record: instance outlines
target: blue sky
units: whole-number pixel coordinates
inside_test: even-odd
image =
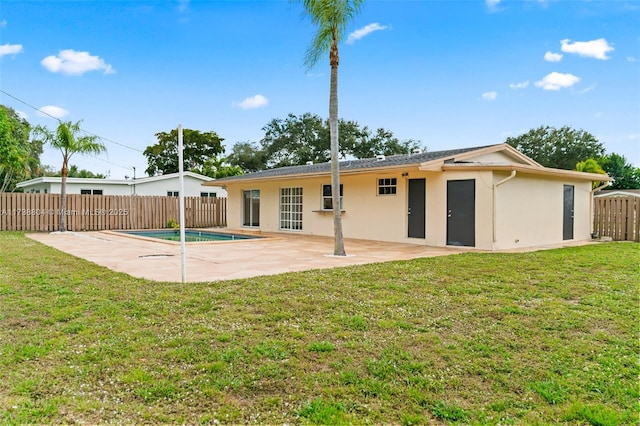
[[[144,174],[147,162],[141,151],[156,142],[155,133],[178,127],[218,132],[229,153],[234,143],[261,140],[264,126],[272,119],[309,112],[328,117],[329,57],[309,71],[302,64],[314,31],[299,5],[283,0],[261,1],[3,1],[0,5],[0,90],[0,102],[21,112],[30,123],[55,127],[56,121],[40,111],[68,120],[83,120],[82,129],[102,137],[109,153],[98,158],[74,156],[72,164],[116,178]],[[431,150],[495,144],[542,125],[567,126],[588,131],[604,143],[607,151],[621,154],[640,167],[640,1],[589,1],[573,0],[381,1],[369,0],[350,26],[340,47],[339,90],[340,117],[374,129],[380,127],[390,130],[400,139],[415,139]],[[42,157],[44,163],[60,168],[60,154],[48,147]]]

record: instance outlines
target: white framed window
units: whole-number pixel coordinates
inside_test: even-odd
[[[378,186],[377,184],[378,191],[378,195],[397,195],[397,178],[393,178],[378,178]]]
[[[322,210],[333,210],[332,192],[332,188],[331,184],[324,184],[322,187]],[[340,184],[340,210],[344,210],[343,199],[343,184]]]
[[[217,197],[217,193],[215,192],[201,192],[200,195],[202,197],[216,198]]]
[[[167,196],[169,196],[178,197],[179,195],[179,191],[167,191]]]
[[[290,188],[280,188],[280,229],[285,230],[302,230],[302,223],[303,215],[302,211],[303,203],[303,187],[294,187]]]
[[[243,226],[254,227],[259,227],[260,203],[260,190],[243,190]]]

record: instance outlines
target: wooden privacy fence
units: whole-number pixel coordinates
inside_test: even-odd
[[[626,196],[611,196],[609,197],[598,197],[594,198],[594,232],[601,237],[610,237],[614,240],[619,241],[631,241],[640,242],[640,228],[639,224],[640,216],[640,197]]]
[[[67,231],[142,229],[165,228],[170,218],[179,221],[179,198],[158,196],[112,196],[67,194],[67,208],[63,213],[60,209],[60,194],[0,193],[0,231],[58,231],[59,214],[65,214]],[[204,197],[185,197],[185,226],[189,228],[200,227],[226,226],[226,198]]]

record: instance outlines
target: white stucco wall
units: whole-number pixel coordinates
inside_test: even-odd
[[[166,196],[168,191],[179,192],[179,177],[173,177],[169,179],[144,181],[135,184],[135,192],[137,195],[158,196]],[[200,196],[201,192],[216,193],[216,197],[226,197],[226,191],[220,187],[208,186],[202,186],[203,180],[184,175],[185,196]],[[132,184],[131,186],[131,194],[134,190]]]
[[[103,190],[102,195],[129,195],[134,194],[144,196],[167,196],[167,191],[179,192],[179,177],[177,176],[163,179],[151,178],[142,178],[136,181],[128,180],[113,180],[70,178],[67,182],[66,188],[67,194],[80,194],[82,190]],[[185,174],[184,178],[185,190],[185,196],[191,197],[198,196],[205,192],[209,194],[215,193],[217,197],[227,197],[227,191],[219,186],[202,186],[203,180]],[[38,182],[39,178],[29,182],[24,188],[25,192],[51,193],[59,194],[61,190],[61,182]]]

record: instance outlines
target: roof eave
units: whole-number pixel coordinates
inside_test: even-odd
[[[255,182],[280,180],[299,179],[323,177],[327,177],[331,175],[331,171],[329,170],[317,172],[288,174],[276,176],[266,176],[246,177],[238,179],[225,179],[212,182],[203,183],[203,186],[225,186],[229,184],[237,184],[247,182]],[[395,165],[385,166],[350,169],[340,169],[340,176],[364,173],[391,172],[397,170],[417,169],[421,163],[416,163],[412,164]]]
[[[574,179],[592,181],[611,181],[614,179],[607,175],[559,169],[549,168],[538,166],[518,164],[504,165],[500,165],[492,164],[492,165],[477,163],[478,164],[468,163],[463,164],[444,164],[441,168],[442,171],[504,171],[509,172],[514,171],[523,173],[557,177],[568,177]]]

